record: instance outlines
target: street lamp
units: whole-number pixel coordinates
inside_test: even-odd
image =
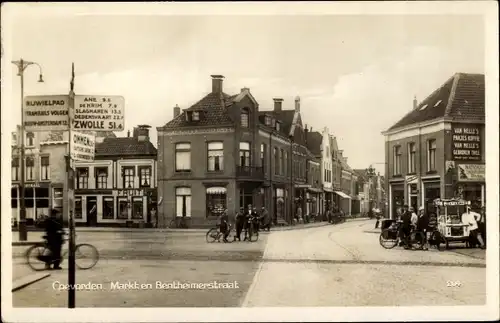
[[[26,61],[21,58],[20,60],[11,62],[18,67],[18,76],[20,76],[21,90],[21,112],[20,141],[20,162],[21,166],[20,179],[20,186],[19,184],[20,192],[20,216],[18,225],[19,227],[19,241],[27,241],[26,215],[25,200],[24,201],[25,191],[25,158],[24,135],[24,73],[25,69],[29,66],[34,65],[38,66],[39,70],[39,78],[38,82],[43,84],[42,68],[38,63],[34,62]]]

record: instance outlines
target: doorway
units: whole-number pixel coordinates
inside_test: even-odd
[[[434,201],[435,199],[440,198],[440,188],[435,186],[431,186],[429,185],[430,186],[425,186],[425,205],[424,205],[426,214],[427,213],[433,213],[435,212]]]
[[[86,204],[87,218],[86,216],[87,222],[87,226],[97,226],[97,197],[93,196],[88,196],[86,200]]]

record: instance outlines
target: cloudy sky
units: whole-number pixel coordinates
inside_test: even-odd
[[[338,139],[350,165],[355,168],[365,168],[370,164],[384,161],[384,139],[381,133],[411,109],[414,94],[421,101],[456,72],[484,73],[484,22],[480,16],[448,15],[237,15],[170,16],[160,15],[67,15],[61,16],[31,14],[29,19],[14,18],[8,36],[11,41],[10,54],[14,59],[22,58],[38,62],[43,68],[45,83],[37,83],[38,71],[33,66],[25,73],[25,94],[65,94],[69,89],[71,62],[75,62],[76,72],[75,90],[77,94],[123,95],[126,102],[126,129],[138,124],[148,124],[154,127],[163,125],[172,118],[173,107],[177,104],[186,109],[211,90],[210,74],[225,75],[224,91],[230,95],[248,86],[263,110],[271,109],[274,96],[284,98],[284,108],[293,108],[293,97],[300,95],[304,123],[317,130],[327,126]],[[19,80],[12,65],[13,119],[20,124],[19,101]],[[156,145],[156,130],[151,138]]]

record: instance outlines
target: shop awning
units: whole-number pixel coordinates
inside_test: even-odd
[[[313,193],[321,193],[322,191],[323,190],[319,188],[315,188],[311,187],[312,188],[308,188],[308,192],[309,191]]]
[[[311,185],[307,184],[297,184],[296,183],[295,188],[300,189],[307,189],[311,188]]]
[[[335,191],[335,193],[343,198],[351,199],[351,197],[343,192],[341,191]]]
[[[225,187],[208,187],[206,191],[207,194],[226,194],[227,190]]]
[[[323,187],[323,189],[326,193],[327,192],[333,193],[335,191],[333,189],[325,187]]]

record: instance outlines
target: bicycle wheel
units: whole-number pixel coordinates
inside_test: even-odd
[[[386,229],[384,229],[381,233],[379,237],[379,242],[382,247],[386,249],[391,249],[395,247],[398,244],[397,231]]]
[[[416,246],[415,248],[418,249],[423,249],[424,243],[424,237],[422,232],[415,232],[413,238],[413,240]]]
[[[168,226],[168,228],[176,228],[176,222],[174,218],[173,220],[171,220]]]
[[[89,269],[95,266],[99,259],[99,254],[96,248],[89,244],[78,244],[75,248],[75,263],[78,268],[84,270]]]
[[[212,243],[216,241],[218,237],[218,229],[216,228],[211,228],[206,234],[206,240],[208,243]]]
[[[249,241],[252,242],[256,242],[258,239],[259,235],[258,231],[257,231],[253,229],[249,230]]]
[[[50,260],[50,250],[44,245],[32,245],[26,252],[25,257],[26,255],[26,260],[28,264],[33,270],[38,271],[42,271],[46,269],[46,265]]]

